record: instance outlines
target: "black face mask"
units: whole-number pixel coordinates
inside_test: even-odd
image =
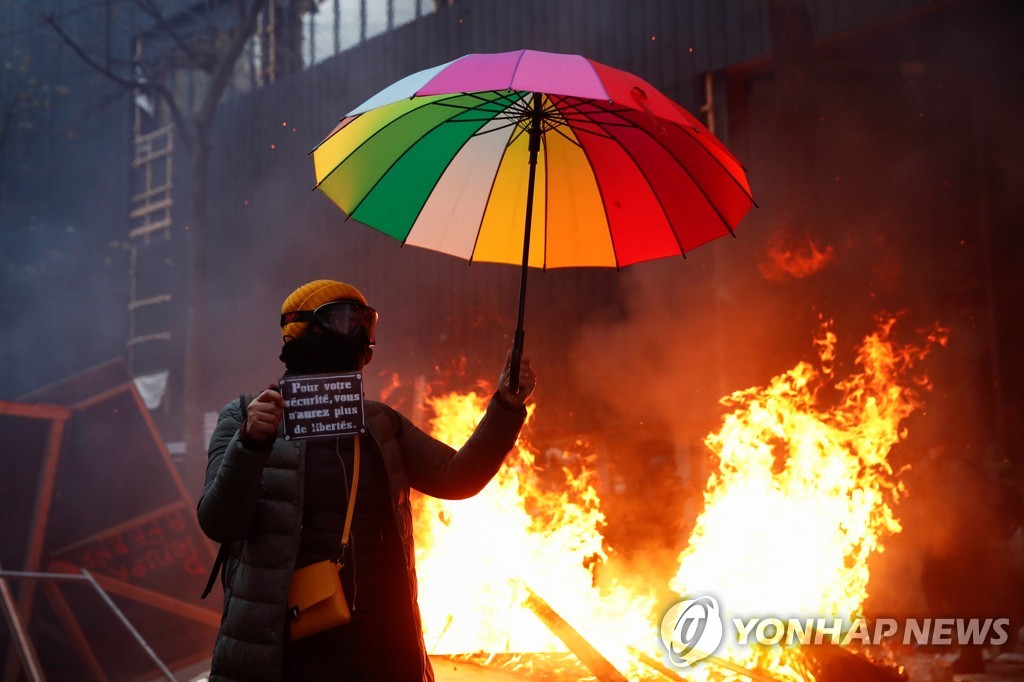
[[[336,372],[350,372],[360,370],[365,362],[365,356],[368,346],[365,333],[353,335],[341,335],[330,333],[307,333],[298,338],[293,339],[284,344],[279,359],[285,363],[288,372],[296,374],[306,374]]]

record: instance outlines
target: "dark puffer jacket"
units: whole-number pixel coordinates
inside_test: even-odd
[[[198,520],[205,533],[216,542],[232,544],[224,570],[224,609],[212,659],[211,680],[277,681],[281,679],[287,592],[298,552],[303,501],[305,441],[287,441],[279,437],[268,452],[246,448],[239,439],[242,415],[240,399],[223,408],[211,440],[205,486],[198,505]],[[458,452],[422,432],[400,414],[384,404],[371,401],[365,403],[367,429],[382,454],[388,476],[395,523],[402,542],[416,624],[420,625],[409,487],[429,495],[449,499],[462,499],[478,493],[492,478],[514,444],[525,418],[525,409],[512,411],[495,398],[472,436]],[[434,679],[421,636],[420,645],[424,681]]]

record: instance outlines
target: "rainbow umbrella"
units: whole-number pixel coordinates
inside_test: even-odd
[[[317,186],[350,217],[403,242],[470,260],[522,265],[518,321],[514,339],[512,378],[518,378],[528,268],[620,266],[681,254],[733,230],[754,203],[742,166],[695,117],[639,77],[577,55],[521,50],[503,53],[468,55],[400,79],[347,114],[313,153]]]

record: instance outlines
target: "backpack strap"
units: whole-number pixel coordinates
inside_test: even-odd
[[[209,595],[218,576],[221,574],[223,566],[229,554],[230,543],[220,544],[208,581],[202,594],[200,599],[204,599]],[[247,417],[247,405],[254,399],[257,394],[251,393],[244,393],[239,396],[241,419],[242,424]]]

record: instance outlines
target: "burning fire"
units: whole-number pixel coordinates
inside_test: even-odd
[[[856,371],[843,380],[835,376],[837,337],[826,324],[816,342],[818,362],[802,362],[762,387],[737,391],[721,401],[729,410],[720,429],[705,440],[718,459],[718,468],[707,481],[704,510],[679,557],[678,571],[668,584],[681,596],[711,592],[721,600],[726,614],[788,617],[855,616],[868,593],[867,557],[883,550],[883,538],[902,530],[893,508],[905,491],[887,458],[892,447],[906,436],[902,423],[921,404],[918,391],[926,385],[925,379],[913,380],[911,369],[936,344],[945,344],[945,331],[936,329],[921,347],[898,345],[890,336],[895,320],[889,318],[857,348]],[[596,588],[590,567],[607,559],[601,531],[604,521],[592,471],[564,472],[564,484],[556,490],[541,485],[535,472],[536,452],[522,439],[494,480],[478,496],[461,502],[419,497],[417,512],[417,559],[425,640],[430,653],[566,652],[566,647],[529,607],[531,591],[541,597],[621,672],[635,679],[649,674],[629,648],[663,659],[653,644],[664,609],[645,588],[666,577],[640,576],[632,583]],[[435,416],[429,427],[434,436],[456,447],[466,441],[485,410],[487,399],[476,394],[452,393],[427,400]],[[807,679],[793,653],[778,647],[758,651],[742,650],[733,642],[717,654],[746,666],[768,670],[777,679]],[[712,662],[697,666],[687,674],[709,677],[727,673]]]
[[[807,277],[823,269],[834,259],[835,249],[831,246],[820,248],[807,235],[797,236],[787,231],[783,231],[773,236],[768,245],[766,260],[760,264],[759,269],[763,277],[768,281],[781,282],[787,279],[799,279]]]
[[[945,345],[946,330],[935,329],[923,346],[901,346],[890,338],[895,319],[887,319],[859,345],[855,362],[858,370],[842,381],[834,375],[837,337],[826,324],[816,342],[819,363],[801,362],[763,387],[737,391],[721,401],[732,411],[726,415],[720,432],[709,435],[705,442],[718,457],[718,470],[709,477],[704,495],[705,507],[680,558],[679,570],[669,586],[680,594],[710,591],[721,597],[726,614],[786,617],[854,617],[867,596],[869,555],[883,551],[883,537],[902,531],[893,507],[905,492],[888,459],[891,448],[907,436],[901,424],[921,403],[918,390],[926,385],[926,379],[912,380],[910,369],[936,344]],[[729,658],[772,670],[779,678],[804,679],[786,664],[784,650],[749,652],[731,646]]]
[[[614,584],[603,591],[595,587],[590,565],[606,559],[601,530],[604,520],[590,470],[575,473],[564,469],[564,484],[558,492],[542,489],[534,470],[536,453],[522,437],[493,481],[477,496],[459,502],[420,497],[417,518],[417,562],[425,639],[429,653],[493,652],[564,652],[567,648],[526,605],[530,591],[541,597],[621,670],[629,670],[632,664],[626,649],[628,636],[649,641],[652,599],[636,588]],[[485,410],[487,399],[474,393],[453,394],[427,399],[435,415],[431,423],[432,436],[457,447],[467,440]]]

